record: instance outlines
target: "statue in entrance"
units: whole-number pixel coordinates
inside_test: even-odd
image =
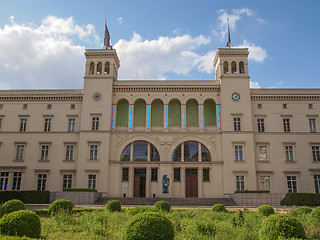
[[[162,180],[162,193],[169,193],[170,179],[169,177],[168,179],[167,173],[164,173]]]

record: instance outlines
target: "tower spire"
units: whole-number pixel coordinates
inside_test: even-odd
[[[104,41],[104,45],[106,48],[107,49],[112,49],[111,40],[111,38],[107,27],[106,20],[105,18],[105,32]]]
[[[229,27],[229,18],[227,18],[228,26],[228,41],[226,45],[226,48],[231,48],[231,41]]]

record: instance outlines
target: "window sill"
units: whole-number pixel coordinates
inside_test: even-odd
[[[320,161],[312,161],[313,164],[320,164]]]
[[[285,163],[292,164],[296,164],[298,162],[294,161],[285,161]]]
[[[264,160],[258,160],[258,163],[270,163],[270,161],[268,160],[262,161]]]
[[[237,163],[246,163],[246,161],[244,160],[240,160],[236,161],[236,160],[232,162]]]
[[[23,158],[22,160],[18,159],[17,159],[13,159],[13,162],[24,162]]]
[[[158,182],[158,180],[151,180],[151,182]]]
[[[38,160],[38,162],[42,163],[40,162],[45,163],[49,162],[49,160],[48,160]]]
[[[63,160],[64,163],[74,163],[76,161],[74,160]]]
[[[88,162],[99,162],[99,159],[87,159]]]

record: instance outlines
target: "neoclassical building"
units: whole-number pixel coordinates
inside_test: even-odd
[[[55,191],[60,191],[64,188],[95,188],[105,196],[116,197],[169,197],[218,198],[225,197],[237,190],[268,190],[272,193],[301,192],[320,193],[320,136],[318,131],[320,107],[320,89],[249,89],[248,49],[220,48],[217,52],[213,63],[217,80],[205,81],[121,81],[117,79],[120,63],[115,49],[105,49],[85,50],[86,64],[83,90],[0,90],[0,190],[33,189]],[[165,174],[171,181],[167,193],[163,193],[162,179]]]

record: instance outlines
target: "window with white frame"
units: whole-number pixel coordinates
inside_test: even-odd
[[[291,132],[290,123],[290,119],[288,118],[284,118],[283,120],[283,124],[284,132]]]
[[[297,191],[297,176],[287,176],[287,180],[288,190],[289,193],[296,193]]]
[[[233,118],[234,126],[234,131],[241,131],[241,118],[239,117],[235,117]]]
[[[20,126],[19,131],[22,132],[26,131],[27,118],[20,118]]]
[[[98,158],[98,145],[96,144],[91,144],[90,147],[90,154],[89,159],[92,160],[97,160]]]
[[[314,181],[315,191],[316,193],[320,193],[320,175],[314,175]]]
[[[73,132],[75,129],[75,118],[69,118],[68,121],[68,130],[69,132]]]
[[[38,174],[37,179],[37,190],[46,190],[46,186],[47,174]]]
[[[63,177],[63,189],[66,188],[72,188],[72,176],[73,178],[72,174],[64,174]]]
[[[270,176],[260,176],[260,190],[270,191]]]
[[[317,132],[316,125],[316,119],[314,118],[310,118],[309,120],[310,132]]]
[[[267,154],[267,146],[265,145],[260,145],[258,146],[259,156],[259,161],[268,161]]]
[[[12,190],[20,190],[21,186],[21,181],[22,173],[20,172],[15,172],[13,173],[12,186]]]
[[[49,149],[49,145],[41,145],[41,153],[40,160],[46,161],[47,159],[48,161]]]
[[[243,161],[243,145],[236,145],[234,146],[235,154],[235,161]]]
[[[129,168],[122,168],[122,181],[128,181],[129,179]]]
[[[244,191],[245,189],[245,180],[244,176],[236,176],[236,187],[237,191]]]
[[[96,187],[96,175],[94,174],[89,174],[88,177],[88,188],[91,189],[95,189]]]
[[[99,117],[92,117],[92,130],[98,130],[99,128]]]
[[[25,145],[23,144],[16,144],[16,153],[15,160],[23,160],[24,158],[24,151]]]
[[[293,152],[294,146],[290,145],[286,146],[285,145],[286,160],[286,161],[291,162],[295,161],[294,160],[294,154]]]
[[[44,131],[47,132],[51,131],[51,118],[45,118],[44,123]]]
[[[258,118],[257,120],[258,132],[265,132],[264,118]]]
[[[312,151],[313,161],[316,162],[320,162],[320,147],[318,146],[312,146]]]
[[[74,154],[74,145],[70,144],[72,145],[66,145],[66,155],[65,160],[69,161],[73,160]]]
[[[0,172],[0,190],[7,190],[8,188],[9,172]]]

